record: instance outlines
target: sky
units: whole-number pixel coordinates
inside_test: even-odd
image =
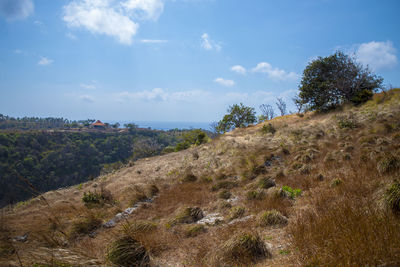
[[[0,114],[18,117],[29,116],[50,117],[62,117],[75,120],[91,118],[107,121],[165,121],[211,122],[220,120],[230,105],[240,103],[253,107],[260,113],[259,106],[264,103],[274,105],[278,96],[287,102],[289,111],[294,109],[291,99],[297,93],[303,70],[308,63],[319,56],[328,56],[339,50],[351,55],[359,62],[384,78],[384,84],[388,87],[400,87],[400,69],[398,52],[400,48],[400,21],[398,17],[400,10],[400,1],[394,0],[209,0],[0,0]]]

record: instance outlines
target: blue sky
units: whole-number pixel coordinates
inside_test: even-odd
[[[179,121],[208,122],[220,120],[230,104],[242,102],[258,109],[260,104],[274,104],[276,97],[283,97],[292,111],[291,97],[296,94],[301,75],[308,62],[318,56],[328,56],[338,49],[355,56],[360,63],[367,65],[383,78],[387,86],[400,86],[400,69],[398,57],[400,46],[399,21],[400,1],[315,0],[146,0],[0,0],[0,113],[13,116],[54,116],[75,119],[93,118],[108,121]]]

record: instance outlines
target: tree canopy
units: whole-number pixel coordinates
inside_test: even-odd
[[[229,113],[224,116],[222,120],[218,122],[215,128],[218,132],[222,133],[227,132],[235,128],[239,128],[248,126],[248,125],[256,122],[257,120],[255,113],[255,109],[251,107],[247,107],[240,103],[239,105],[235,104],[229,107],[227,111]]]
[[[346,102],[350,102],[355,104],[359,104],[369,100],[377,89],[381,88],[383,80],[382,78],[374,74],[367,68],[356,62],[356,60],[340,51],[338,51],[334,54],[327,57],[320,57],[314,60],[305,68],[299,88],[300,91],[299,96],[296,100],[299,104],[304,104],[310,110],[314,110],[325,111],[336,107]]]

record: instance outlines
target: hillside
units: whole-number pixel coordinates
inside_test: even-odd
[[[372,100],[359,107],[346,106],[339,110],[323,114],[286,115],[264,123],[227,133],[205,144],[182,151],[139,160],[132,166],[121,169],[80,185],[49,192],[30,200],[2,210],[0,226],[0,265],[11,266],[115,266],[110,261],[123,263],[122,257],[139,259],[141,264],[125,266],[294,266],[302,265],[323,266],[378,266],[395,266],[400,264],[400,221],[399,217],[400,185],[393,180],[399,179],[400,159],[400,90],[392,90],[387,93],[376,94]]]

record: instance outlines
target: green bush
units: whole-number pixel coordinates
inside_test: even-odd
[[[265,192],[262,190],[251,190],[246,193],[246,199],[249,200],[260,200],[264,199],[265,195]]]
[[[262,126],[264,127],[261,128],[261,132],[264,134],[270,133],[273,134],[277,131],[276,130],[272,124],[270,123],[267,124]]]
[[[284,186],[283,185],[282,190],[289,198],[294,199],[299,196],[301,195],[302,191],[301,189],[294,189],[288,186]]]
[[[387,154],[383,156],[378,163],[378,164],[377,168],[380,173],[385,174],[392,173],[400,169],[400,163],[399,158],[391,154]]]
[[[231,105],[227,111],[229,113],[225,115],[222,120],[217,123],[215,130],[220,133],[224,133],[229,131],[235,128],[241,128],[246,127],[250,124],[255,123],[257,120],[255,113],[255,109],[251,107],[246,107],[242,103],[238,104],[232,106]]]
[[[238,186],[238,184],[237,182],[227,181],[221,181],[216,184],[212,186],[211,190],[214,191],[218,191],[220,189],[231,189]]]
[[[70,238],[75,238],[81,235],[85,235],[90,233],[95,230],[102,224],[102,220],[98,216],[91,212],[85,216],[85,217],[73,222],[72,224],[72,228],[70,234]]]

